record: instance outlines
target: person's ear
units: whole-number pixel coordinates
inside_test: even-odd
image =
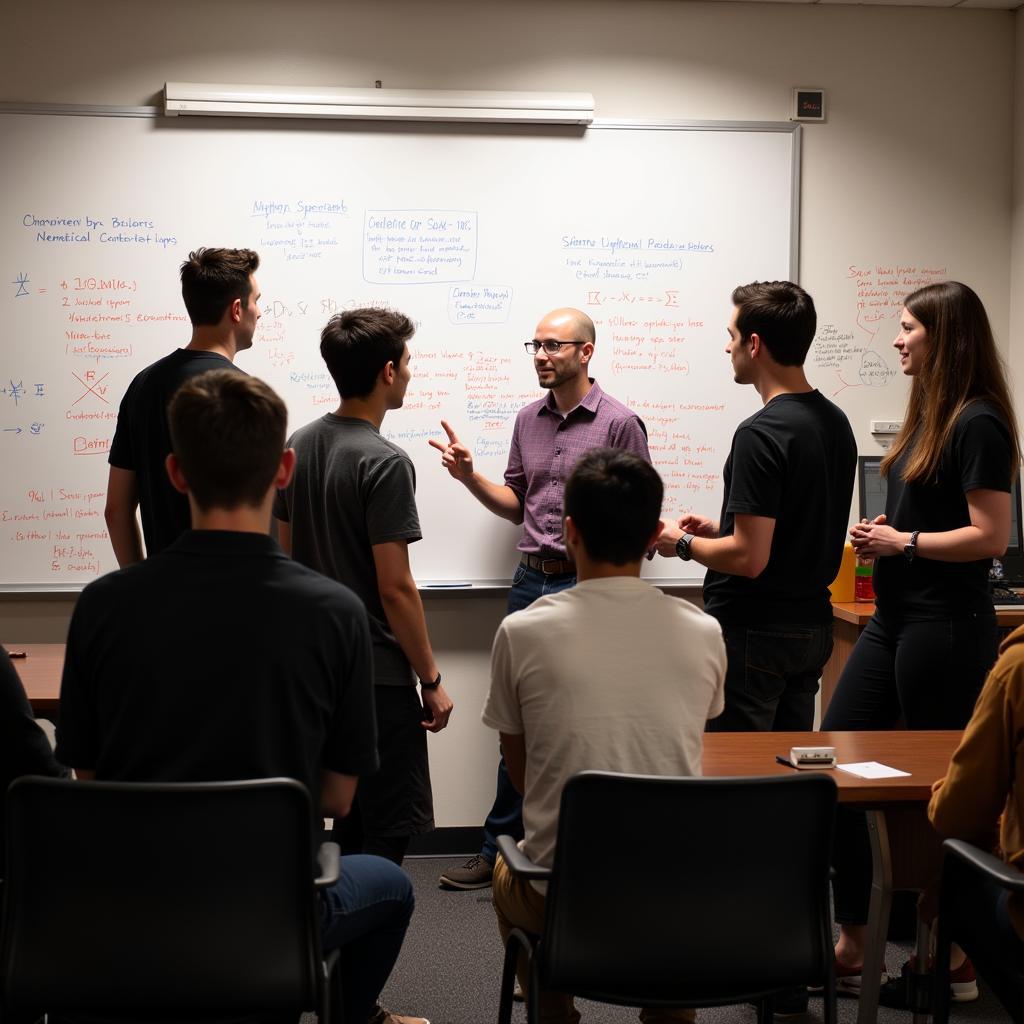
[[[572,517],[567,515],[563,519],[563,540],[571,560],[576,561],[576,552],[580,545],[580,537],[578,528]]]
[[[279,490],[288,486],[293,476],[296,464],[296,454],[294,448],[288,448],[282,454],[277,473],[274,482],[274,487]]]
[[[165,461],[165,469],[172,485],[177,491],[183,494],[188,494],[189,490],[189,486],[176,455],[172,452],[167,455]]]

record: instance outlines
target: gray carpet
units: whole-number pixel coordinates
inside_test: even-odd
[[[408,858],[404,864],[415,884],[417,908],[398,963],[381,1001],[396,1013],[428,1017],[433,1024],[483,1024],[496,1021],[501,964],[501,949],[488,889],[465,892],[444,891],[438,888],[437,878],[446,868],[464,863],[465,858]],[[975,1003],[954,1005],[953,1020],[967,1022],[1003,1022],[1009,1018],[981,982],[981,998]],[[635,1010],[580,1002],[584,1024],[622,1024],[637,1020]],[[745,1006],[698,1010],[699,1024],[752,1024],[756,1020],[753,1008]],[[909,952],[909,947],[890,944],[887,957],[888,967],[896,973]],[[882,1024],[910,1024],[910,1013],[882,1008],[877,1019]],[[840,999],[840,1022],[852,1024],[856,1017],[856,1001]],[[807,1017],[792,1018],[797,1023],[821,1020],[821,999],[812,999]],[[521,1004],[516,1005],[513,1020],[525,1024],[525,1013]]]

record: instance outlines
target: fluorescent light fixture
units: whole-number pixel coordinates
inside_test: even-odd
[[[594,119],[594,97],[588,93],[568,93],[350,88],[335,88],[167,82],[165,86],[165,115],[187,115],[364,119],[379,120],[519,123],[588,125]]]

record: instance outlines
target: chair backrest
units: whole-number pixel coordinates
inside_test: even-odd
[[[0,957],[0,993],[8,1010],[104,1012],[150,1018],[313,1008],[315,1004],[319,935],[314,893],[310,798],[302,785],[291,778],[221,783],[165,784],[77,782],[27,777],[13,783],[7,795],[7,856]]]
[[[540,972],[547,987],[613,1003],[667,1006],[703,998],[723,1001],[825,977],[825,955],[831,956],[828,885],[837,788],[831,779],[819,774],[777,778],[676,778],[584,772],[570,780],[563,791],[552,881],[549,888]]]

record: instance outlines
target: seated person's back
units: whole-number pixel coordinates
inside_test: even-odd
[[[662,483],[655,469],[634,454],[614,449],[597,449],[581,457],[565,487],[564,541],[579,573],[577,587],[541,599],[503,620],[493,646],[491,687],[483,713],[484,723],[498,730],[511,781],[523,793],[524,853],[545,868],[553,865],[561,792],[570,776],[589,769],[663,775],[700,775],[704,722],[723,710],[726,655],[718,622],[684,601],[667,596],[639,578],[642,560],[661,532]],[[500,856],[494,870],[493,901],[503,939],[516,927],[537,935],[544,931],[544,889],[513,877]],[[541,992],[541,1020],[574,1024],[580,1019],[569,994]],[[693,1021],[691,1010],[646,1011],[644,1020]],[[520,962],[520,983],[526,984],[524,965]],[[615,828],[611,808],[608,827]]]
[[[285,776],[298,779],[309,790],[315,810],[343,818],[350,810],[359,776],[377,769],[369,629],[364,606],[346,587],[290,560],[268,534],[273,494],[290,479],[296,457],[285,445],[287,412],[281,399],[263,382],[225,369],[190,378],[173,397],[168,412],[173,449],[166,468],[174,487],[189,497],[193,529],[147,560],[101,578],[84,589],[71,619],[62,688],[57,755],[83,778],[130,781],[208,781]],[[375,1003],[401,947],[414,904],[410,880],[399,868],[378,856],[344,857],[340,879],[321,895],[321,938],[325,950],[340,948],[344,1013],[350,1024],[396,1024]],[[318,836],[322,826],[317,814],[310,826]]]

